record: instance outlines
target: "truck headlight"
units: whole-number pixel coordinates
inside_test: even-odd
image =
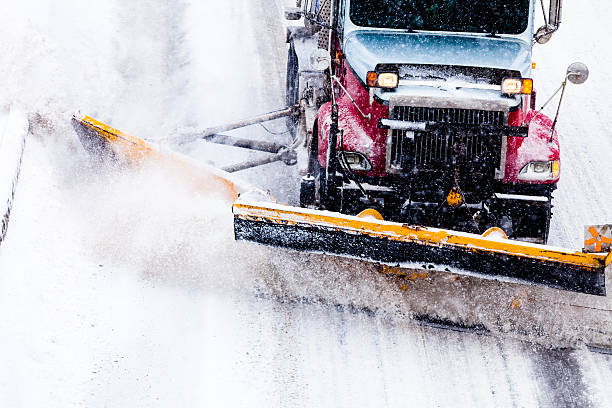
[[[371,71],[367,73],[367,85],[370,87],[376,87],[390,89],[397,88],[399,83],[399,76],[397,72],[385,72]]]
[[[558,160],[554,161],[540,162],[531,162],[524,166],[519,173],[518,177],[520,180],[533,181],[541,181],[554,180],[558,178],[560,174],[560,164]]]
[[[342,152],[341,154],[343,159],[348,166],[351,170],[364,171],[371,171],[372,167],[369,161],[363,154],[356,152]]]
[[[533,80],[526,78],[506,78],[502,81],[501,90],[502,94],[508,95],[525,94],[531,94],[533,90]]]

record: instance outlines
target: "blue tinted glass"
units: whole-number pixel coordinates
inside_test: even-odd
[[[350,16],[352,21],[359,26],[434,31],[465,32],[506,34],[518,34],[524,32],[527,27],[529,14],[529,0],[407,0],[351,0]]]

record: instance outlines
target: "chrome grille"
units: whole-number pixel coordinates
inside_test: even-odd
[[[499,164],[501,149],[501,138],[480,132],[478,128],[472,129],[468,128],[462,129],[450,129],[434,132],[413,132],[402,130],[391,130],[388,148],[388,170],[395,173],[411,170],[441,168],[453,163],[454,159],[460,157],[463,163],[476,162],[486,163],[496,168]],[[504,112],[450,108],[432,108],[401,106],[395,106],[392,111],[392,119],[416,122],[426,122],[443,123],[451,125],[503,126],[505,122]]]
[[[389,170],[394,172],[401,171],[405,166],[405,162],[408,157],[406,154],[409,151],[403,152],[409,149],[408,140],[406,140],[406,131],[398,130],[392,130],[391,135],[390,142],[388,146],[389,151],[388,154],[389,155],[388,162]]]
[[[489,137],[474,135],[461,135],[457,134],[439,135],[419,132],[415,135],[414,142],[414,146],[415,150],[414,157],[416,167],[421,168],[429,167],[432,164],[448,164],[452,163],[453,156],[457,154],[455,151],[455,146],[461,146],[462,154],[464,160],[471,161],[483,155],[487,151],[485,144]]]

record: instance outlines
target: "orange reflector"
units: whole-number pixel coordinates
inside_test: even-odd
[[[522,82],[522,93],[525,94],[531,94],[533,90],[533,80],[531,79],[523,79]]]
[[[463,202],[463,198],[461,194],[461,193],[457,187],[453,187],[450,191],[448,195],[446,200],[448,205],[455,208],[460,206]]]
[[[532,69],[536,69],[536,63],[534,62],[532,62]]]
[[[559,177],[560,173],[560,164],[559,160],[555,160],[552,164],[552,177],[553,179],[557,179]]]
[[[377,85],[377,76],[378,78],[377,72],[373,71],[369,71],[367,74],[367,85],[370,87],[376,87]]]
[[[585,234],[584,247],[583,251],[588,252],[608,252],[611,250],[612,238],[612,229],[610,225],[597,225],[585,227]]]

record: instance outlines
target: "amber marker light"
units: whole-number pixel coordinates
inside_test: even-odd
[[[522,94],[531,94],[533,90],[533,80],[531,79],[523,79],[522,82]]]
[[[560,164],[559,160],[556,160],[552,162],[552,178],[555,179],[559,178],[560,172]]]
[[[378,76],[377,72],[373,71],[369,71],[367,74],[367,85],[370,87],[376,87],[377,85],[377,80]]]

